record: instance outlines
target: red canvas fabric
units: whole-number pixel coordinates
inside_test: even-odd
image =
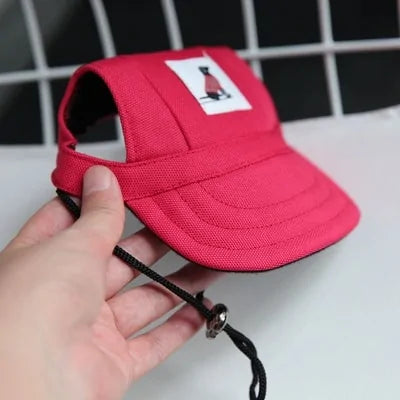
[[[359,211],[353,202],[338,186],[316,167],[285,143],[273,103],[265,87],[253,74],[247,65],[228,48],[194,48],[184,50],[124,56],[93,62],[80,68],[71,79],[59,111],[59,150],[56,168],[52,175],[53,185],[75,196],[81,196],[82,177],[87,168],[96,164],[107,165],[117,176],[126,204],[139,219],[177,252],[190,260],[211,268],[233,271],[263,271],[289,263],[333,244],[352,230],[359,220]],[[75,150],[77,139],[68,124],[72,104],[81,80],[86,74],[93,74],[101,79],[111,93],[121,120],[126,146],[126,163],[108,161],[80,153]],[[206,53],[225,72],[247,100],[252,108],[208,115],[182,81],[166,64],[165,60],[183,60],[202,56]]]

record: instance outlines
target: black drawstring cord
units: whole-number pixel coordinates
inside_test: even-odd
[[[203,303],[203,291],[195,297],[145,265],[130,254],[117,245],[114,249],[113,254],[131,267],[137,270],[169,290],[186,302],[191,305],[210,322],[216,316],[214,312],[206,307]],[[264,367],[257,355],[257,350],[251,340],[228,324],[226,324],[220,329],[225,331],[235,345],[241,352],[247,356],[250,361],[253,374],[253,378],[249,390],[250,400],[264,400],[266,396],[267,384],[267,380]],[[56,193],[69,211],[76,219],[80,217],[80,208],[71,198],[67,193],[57,188]],[[258,394],[255,393],[258,384]]]

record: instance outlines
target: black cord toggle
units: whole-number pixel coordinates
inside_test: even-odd
[[[212,319],[208,320],[207,323],[206,338],[214,339],[225,327],[227,323],[228,314],[229,312],[227,307],[223,304],[219,303],[214,306],[211,311],[214,315]]]
[[[249,390],[249,394],[250,400],[264,400],[266,396],[267,384],[267,380],[264,366],[258,357],[256,348],[250,339],[232,327],[227,323],[228,309],[224,304],[216,304],[210,311],[203,303],[203,291],[194,296],[187,292],[145,265],[130,254],[117,245],[113,250],[113,254],[132,268],[134,268],[156,282],[160,284],[178,296],[187,303],[193,306],[207,321],[207,329],[206,336],[210,338],[215,338],[221,331],[225,331],[237,348],[250,360],[253,377]],[[56,192],[62,202],[72,215],[77,219],[80,215],[80,208],[67,193],[57,188]],[[256,392],[258,385],[258,394]]]

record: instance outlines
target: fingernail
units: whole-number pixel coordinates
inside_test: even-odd
[[[83,194],[86,195],[98,191],[102,191],[107,189],[110,187],[112,180],[112,175],[110,171],[106,167],[100,166],[91,167],[85,174],[83,185]]]

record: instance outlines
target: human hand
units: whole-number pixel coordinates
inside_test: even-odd
[[[94,399],[111,400],[121,398],[131,383],[156,366],[194,335],[204,322],[196,310],[187,305],[177,311],[165,322],[152,330],[131,339],[133,334],[159,318],[179,304],[181,300],[158,284],[151,283],[120,293],[120,289],[138,275],[111,253],[117,243],[147,265],[151,265],[168,252],[169,248],[145,228],[120,242],[124,221],[124,208],[121,194],[116,178],[106,167],[93,167],[85,174],[81,217],[75,222],[58,199],[52,200],[35,214],[0,254],[0,399]],[[207,287],[221,274],[189,263],[167,278],[193,294]]]

